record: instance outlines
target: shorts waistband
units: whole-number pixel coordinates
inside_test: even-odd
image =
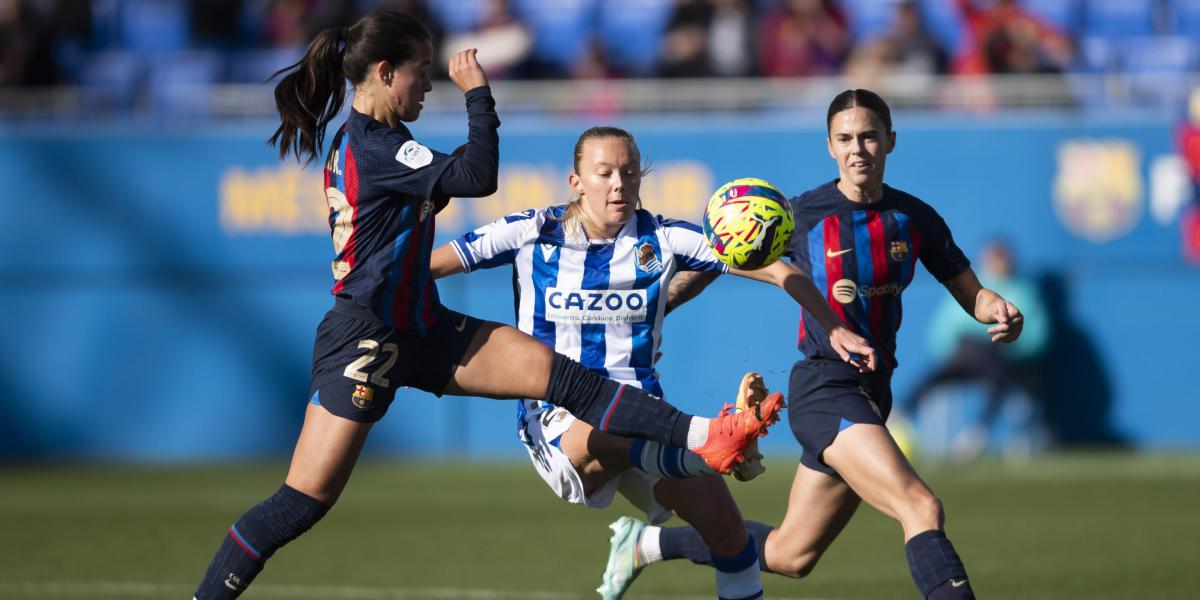
[[[340,298],[336,298],[331,311],[350,317],[361,320],[382,324],[384,323],[380,318],[371,311],[346,299]]]

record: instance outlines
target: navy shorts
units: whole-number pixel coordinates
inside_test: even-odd
[[[399,387],[414,387],[440,396],[466,353],[470,343],[483,321],[445,308],[435,324],[424,336],[399,331],[388,325],[338,305],[327,313],[318,327],[313,353],[312,381],[309,393],[310,402],[323,406],[334,415],[358,422],[374,422],[380,420],[388,409]]]
[[[857,368],[841,361],[815,357],[796,362],[791,371],[788,398],[788,416],[791,430],[803,449],[801,463],[811,469],[836,476],[836,471],[823,462],[822,455],[840,431],[854,424],[864,423],[884,425],[892,407],[892,396],[890,386],[891,370],[860,374]]]

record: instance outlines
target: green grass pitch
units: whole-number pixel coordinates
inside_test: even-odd
[[[379,462],[362,463],[338,506],[315,529],[279,552],[243,598],[503,600],[563,600],[592,598],[607,554],[608,523],[633,509],[620,499],[607,511],[592,511],[558,501],[528,465]],[[1119,454],[1060,454],[1033,458],[1026,464],[981,463],[952,470],[922,469],[947,508],[949,533],[964,558],[977,593],[985,599],[1200,599],[1200,456],[1146,456]],[[270,494],[279,484],[286,467],[275,464],[214,467],[18,466],[0,467],[0,598],[28,599],[131,598],[188,598],[228,525],[246,508]],[[810,577],[799,581],[764,575],[767,598],[795,600],[917,599],[906,568],[899,526],[864,505]],[[681,560],[647,569],[626,598],[676,600],[714,598],[712,571]],[[768,458],[769,473],[750,484],[730,481],[745,516],[774,523],[782,516],[795,459]]]

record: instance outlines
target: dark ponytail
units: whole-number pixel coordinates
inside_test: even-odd
[[[372,64],[386,60],[395,67],[417,54],[418,44],[430,42],[431,35],[423,24],[407,15],[385,11],[372,11],[349,27],[324,29],[309,44],[306,54],[300,61],[273,74],[270,79],[285,75],[275,87],[274,94],[281,123],[267,144],[278,147],[281,159],[292,153],[304,164],[318,157],[323,146],[326,125],[342,110],[346,95],[346,80],[355,86],[364,81]]]

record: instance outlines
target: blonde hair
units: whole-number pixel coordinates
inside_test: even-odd
[[[640,151],[633,135],[624,129],[611,126],[597,126],[585,130],[579,137],[574,147],[573,158],[573,172],[578,176],[583,156],[583,152],[586,142],[593,140],[606,139],[617,139],[625,142],[638,153],[640,164]],[[581,198],[577,196],[568,202],[561,219],[565,236],[570,241],[580,241],[586,238],[585,233],[589,225],[594,225],[587,215],[582,206]],[[651,172],[647,167],[641,167],[639,175],[643,177]],[[639,197],[637,208],[641,209],[641,201]]]

